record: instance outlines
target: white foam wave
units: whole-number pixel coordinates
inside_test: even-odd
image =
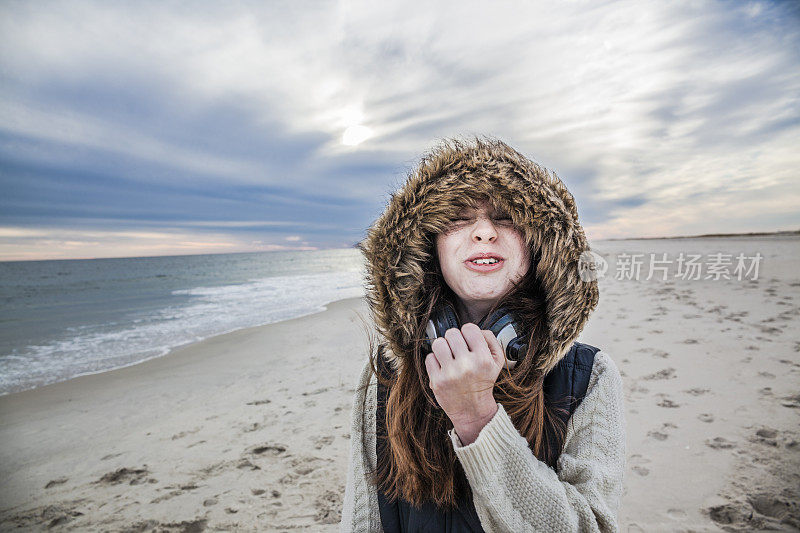
[[[324,310],[324,304],[341,299],[363,296],[363,273],[351,271],[276,277],[255,280],[242,284],[176,290],[171,294],[191,296],[188,304],[166,307],[144,316],[131,316],[129,321],[82,326],[73,330],[67,337],[40,345],[31,346],[0,357],[0,395],[32,388],[82,375],[96,373],[126,366],[166,354],[175,347],[239,329],[286,320]]]

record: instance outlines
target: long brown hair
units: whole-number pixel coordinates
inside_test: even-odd
[[[371,345],[369,354],[372,371],[389,392],[385,412],[387,451],[379,460],[371,482],[380,488],[389,500],[401,498],[418,507],[430,500],[442,509],[453,509],[462,499],[471,497],[471,489],[446,432],[454,427],[446,414],[437,404],[433,393],[428,386],[429,381],[424,363],[423,342],[425,327],[437,305],[444,300],[454,303],[455,295],[445,282],[435,252],[425,267],[424,285],[425,305],[418,323],[412,351],[408,356],[402,372],[396,372],[388,379],[383,378],[377,367],[377,357],[383,357],[384,345]],[[512,286],[505,296],[498,300],[490,312],[502,306],[512,313],[528,339],[528,350],[513,369],[503,368],[493,388],[494,397],[502,405],[536,457],[554,468],[565,437],[565,425],[555,412],[562,408],[545,402],[543,373],[535,368],[537,361],[544,355],[548,333],[545,294],[537,278],[538,250],[530,249],[530,263],[527,274]]]

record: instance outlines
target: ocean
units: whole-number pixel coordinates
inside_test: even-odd
[[[321,311],[328,302],[363,295],[364,273],[362,256],[355,248],[333,250],[74,260],[0,262],[0,396],[88,374],[102,372],[134,364],[166,354],[175,347],[239,329],[276,322]]]

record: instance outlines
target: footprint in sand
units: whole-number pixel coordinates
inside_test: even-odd
[[[271,400],[267,399],[262,399],[264,400],[257,400],[250,402],[249,402],[245,405],[251,405],[255,406],[259,405],[263,405],[271,403]]]
[[[114,454],[110,454],[106,455],[100,459],[103,461],[116,457],[120,456],[123,454],[121,453],[118,453]]]
[[[760,371],[762,372],[758,372],[758,376],[763,377],[769,379],[774,379],[776,376],[774,374],[764,371]]]
[[[203,518],[198,518],[193,520],[177,522],[162,523],[155,520],[149,520],[137,522],[131,525],[126,531],[171,531],[175,530],[185,532],[201,532],[205,530],[209,519]]]
[[[677,425],[667,422],[662,424],[661,428],[658,430],[652,430],[647,433],[648,436],[657,440],[663,441],[667,439],[669,435],[668,432],[671,429],[677,429]]]
[[[714,415],[710,413],[700,413],[697,418],[703,422],[708,423],[712,423],[715,419]]]
[[[748,496],[747,499],[753,509],[762,515],[778,520],[782,523],[796,527],[800,526],[800,502],[791,500],[783,496],[768,492],[759,492]]]
[[[679,408],[680,406],[681,405],[668,398],[664,397],[661,401],[656,404],[657,406],[667,408]]]
[[[310,392],[303,392],[302,395],[305,396],[309,396],[323,393],[328,391],[330,389],[327,387],[322,387]]]
[[[650,390],[645,387],[641,386],[637,383],[635,381],[634,383],[630,385],[630,389],[629,390],[631,395],[638,393],[644,395],[648,393],[649,391]]]
[[[778,438],[778,431],[774,429],[770,428],[762,428],[756,431],[755,436],[750,439],[752,443],[753,442],[767,445],[775,447],[778,447],[777,436]]]
[[[329,445],[334,441],[335,437],[333,436],[322,436],[314,439],[314,445],[315,449],[321,449]]]
[[[795,395],[783,397],[782,400],[781,405],[785,407],[792,408],[800,408],[800,394],[795,394]]]
[[[308,465],[304,465],[299,467],[295,469],[295,473],[298,475],[307,475],[314,471],[316,468],[313,466]]]
[[[651,461],[640,454],[632,454],[627,460],[627,464],[631,466],[631,470],[642,476],[647,476],[650,471],[645,465],[649,464]]]
[[[202,428],[198,427],[191,430],[181,431],[182,432],[176,434],[171,437],[171,440],[177,440],[182,438],[188,435],[196,433]]]
[[[671,518],[677,520],[682,520],[686,518],[687,514],[686,512],[680,509],[676,509],[672,508],[667,510],[667,515]]]
[[[287,447],[284,444],[270,443],[262,445],[256,446],[248,450],[249,453],[256,455],[265,455],[277,456],[287,451]]]
[[[642,379],[647,380],[664,380],[669,379],[676,378],[676,369],[672,368],[667,368],[648,375],[643,377]]]
[[[649,431],[647,434],[648,436],[657,440],[663,441],[667,439],[668,438],[668,434],[660,432],[661,431]]]
[[[710,392],[710,389],[700,388],[693,388],[691,389],[685,390],[682,392],[695,396],[699,396],[707,393]]]
[[[61,477],[50,481],[45,485],[45,489],[48,489],[54,486],[60,485],[66,483],[69,479],[65,477]]]
[[[248,470],[260,470],[261,468],[250,461],[249,459],[243,458],[238,463],[236,466],[237,469]]]
[[[107,473],[94,483],[112,484],[118,484],[126,482],[131,485],[136,485],[142,483],[149,472],[145,464],[143,469],[129,468],[125,467],[117,469],[116,471]]]
[[[314,505],[317,511],[314,517],[315,522],[322,524],[338,524],[341,520],[342,496],[340,492],[330,490],[326,490],[323,494],[319,495],[315,500]]]
[[[743,519],[746,516],[743,511],[735,504],[728,503],[726,504],[714,506],[704,509],[704,511],[715,523],[728,525]]]
[[[698,340],[689,338],[684,340],[684,344],[698,344],[699,342]]]
[[[722,437],[716,437],[713,439],[706,439],[705,444],[710,447],[714,449],[730,449],[736,447],[736,443],[728,440]]]
[[[628,461],[631,464],[649,464],[651,461],[640,454],[633,454],[629,456]]]

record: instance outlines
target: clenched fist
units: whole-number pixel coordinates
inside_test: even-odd
[[[439,404],[450,419],[463,445],[471,444],[477,437],[480,431],[493,417],[498,409],[493,394],[493,387],[506,361],[501,345],[492,332],[488,330],[481,330],[475,323],[466,323],[461,329],[453,328],[446,331],[443,337],[436,338],[431,345],[433,352],[426,356],[425,361],[431,388]]]

